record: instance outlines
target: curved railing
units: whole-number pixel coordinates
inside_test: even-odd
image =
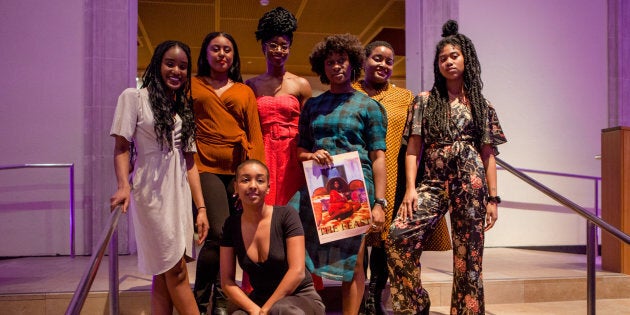
[[[625,243],[630,245],[630,236],[621,231],[583,208],[530,177],[521,171],[515,168],[498,158],[496,158],[497,164],[517,177],[561,204],[571,209],[583,217],[587,220],[587,314],[591,315],[595,314],[595,302],[596,298],[595,289],[595,261],[597,254],[597,246],[596,241],[597,227],[601,228]]]
[[[111,213],[106,228],[103,232],[97,244],[98,248],[96,252],[92,254],[87,270],[84,273],[73,295],[73,297],[65,313],[67,315],[79,315],[94,280],[103,257],[107,246],[111,239],[109,259],[110,264],[109,273],[109,306],[110,314],[119,314],[118,283],[118,258],[117,249],[118,245],[116,228],[122,211],[119,204]]]
[[[69,168],[69,188],[70,194],[69,198],[70,210],[69,218],[70,228],[70,256],[74,258],[75,254],[75,219],[74,196],[74,163],[66,164],[60,164],[48,163],[46,164],[17,164],[0,166],[0,170],[16,169],[25,168]]]

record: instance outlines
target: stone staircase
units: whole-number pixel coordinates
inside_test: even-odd
[[[586,314],[586,259],[584,255],[545,252],[529,250],[502,248],[486,248],[484,260],[484,278],[487,314]],[[63,314],[90,257],[28,257],[0,260],[0,314]],[[430,294],[432,301],[431,314],[450,314],[451,268],[451,252],[428,252],[423,255],[423,284]],[[135,256],[120,256],[120,314],[150,314],[150,277],[137,272]],[[630,314],[630,276],[598,270],[596,285],[597,299],[597,314]],[[103,261],[81,314],[108,314],[108,277],[107,262]],[[341,314],[341,295],[340,283],[325,281],[325,289],[321,294],[327,306],[328,314]],[[189,273],[194,274],[195,263],[188,265]]]

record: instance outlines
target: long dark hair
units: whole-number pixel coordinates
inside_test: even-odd
[[[192,68],[190,48],[184,42],[169,40],[161,43],[156,47],[150,63],[146,69],[142,77],[142,88],[147,88],[150,102],[155,122],[154,129],[156,133],[156,141],[160,144],[160,148],[164,149],[164,142],[168,145],[169,151],[173,149],[173,140],[172,133],[175,123],[173,114],[178,114],[182,120],[182,146],[185,150],[194,141],[195,129],[194,115],[191,106],[192,102],[190,90],[191,88],[190,84]],[[188,59],[187,76],[186,81],[179,90],[174,91],[174,98],[168,96],[168,88],[163,80],[161,73],[162,60],[165,53],[173,47],[179,47],[184,51]]]
[[[240,58],[238,48],[235,40],[230,34],[223,32],[212,32],[207,35],[203,40],[197,64],[197,76],[204,76],[209,77],[211,73],[211,68],[208,60],[207,59],[207,50],[210,43],[214,38],[221,36],[227,38],[231,43],[233,47],[233,61],[231,66],[228,71],[228,78],[235,82],[243,82],[240,70]]]
[[[449,20],[443,25],[442,32],[443,39],[437,44],[434,61],[434,83],[428,101],[428,106],[425,111],[430,131],[433,130],[441,130],[445,133],[448,129],[450,116],[449,98],[445,79],[440,72],[439,65],[439,56],[443,48],[447,45],[452,45],[457,47],[461,50],[464,60],[463,86],[466,99],[468,100],[473,118],[476,140],[480,141],[484,129],[484,125],[487,120],[488,110],[488,106],[484,97],[481,92],[483,85],[480,75],[481,69],[475,48],[471,40],[465,35],[458,33],[458,26],[457,22],[453,20]]]

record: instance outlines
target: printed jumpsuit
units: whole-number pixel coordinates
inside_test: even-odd
[[[423,142],[424,166],[424,175],[416,189],[418,204],[411,220],[406,221],[397,216],[390,228],[390,233],[387,241],[388,255],[388,268],[390,272],[392,304],[395,314],[416,314],[429,305],[430,301],[427,291],[423,289],[420,276],[421,270],[420,258],[423,250],[423,243],[434,231],[439,221],[446,213],[450,212],[453,249],[453,282],[451,304],[451,314],[484,314],[484,298],[482,278],[482,263],[487,190],[485,170],[477,143],[492,144],[495,155],[499,154],[495,146],[507,142],[494,109],[488,104],[488,119],[486,127],[479,142],[474,137],[472,115],[468,106],[457,101],[451,103],[449,129],[447,134],[438,130],[428,130],[427,120],[422,118],[429,94],[426,92],[421,94],[410,110],[405,135],[421,135]]]

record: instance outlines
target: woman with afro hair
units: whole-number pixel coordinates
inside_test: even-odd
[[[380,104],[366,95],[354,89],[352,85],[360,76],[364,58],[363,48],[359,40],[353,34],[330,35],[315,46],[309,58],[313,70],[324,84],[330,84],[330,89],[322,94],[307,101],[302,110],[299,121],[298,157],[300,161],[311,160],[323,166],[333,165],[332,155],[354,151],[358,151],[372,212],[372,230],[379,230],[383,227],[384,217],[386,176],[385,171],[385,141],[387,122],[384,110]],[[307,256],[307,265],[312,272],[322,277],[342,282],[342,306],[343,314],[358,314],[362,300],[365,286],[364,257],[364,234],[323,244],[319,243],[315,222],[307,192],[300,190],[300,216],[305,229]]]
[[[498,153],[497,145],[507,142],[494,109],[481,93],[480,64],[473,44],[469,38],[458,32],[458,24],[450,19],[443,27],[442,40],[437,44],[434,62],[434,84],[430,92],[422,93],[411,108],[404,134],[408,139],[406,158],[406,190],[403,201],[391,226],[387,242],[388,262],[391,285],[392,306],[396,314],[429,314],[430,301],[427,291],[423,289],[420,274],[421,270],[420,257],[427,239],[433,234],[438,223],[446,213],[450,212],[453,255],[453,282],[450,314],[484,314],[484,294],[482,280],[482,265],[484,233],[494,226],[498,216],[497,206],[501,199],[497,195],[497,182],[495,157]],[[418,185],[416,179],[418,167],[425,168]]]

